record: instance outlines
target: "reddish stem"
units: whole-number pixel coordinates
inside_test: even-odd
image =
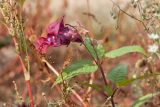
[[[26,83],[29,95],[30,101],[30,107],[34,107],[34,104],[32,92],[30,81],[31,80],[27,80]]]
[[[30,107],[34,107],[34,104],[32,92],[30,81],[30,76],[29,71],[26,71],[26,69],[22,59],[20,55],[18,54],[17,54],[23,69],[23,72],[25,77],[26,85],[28,90],[30,101]],[[16,38],[14,37],[12,37],[15,47],[16,47],[17,43]],[[28,74],[27,76],[25,75]]]

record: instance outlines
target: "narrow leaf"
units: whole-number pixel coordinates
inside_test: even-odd
[[[160,74],[159,73],[157,74],[145,74],[136,78],[132,78],[130,79],[124,80],[118,83],[118,86],[125,86],[130,84],[135,81],[139,80],[143,80],[147,78],[149,78],[155,76],[159,76]]]
[[[116,49],[106,53],[105,56],[106,57],[110,58],[114,58],[127,54],[132,52],[136,52],[146,55],[146,53],[144,49],[140,46],[136,45],[132,46],[128,46],[122,47],[118,49]]]
[[[91,44],[91,39],[87,37],[84,42],[85,45],[90,54],[95,58],[96,58],[96,54],[92,45]]]
[[[60,74],[60,76],[58,76],[55,82],[55,85],[61,82],[62,82],[62,78],[63,75],[63,80],[67,80],[79,75],[86,74],[94,72],[99,68],[91,62],[93,61],[87,60],[80,60],[82,61],[78,61],[65,68],[62,73],[62,77]]]
[[[91,87],[91,88],[96,90],[97,91],[101,91],[102,90],[99,85],[95,84],[91,84],[86,82],[82,83],[79,83],[82,85],[87,87]]]
[[[150,93],[152,94],[148,94],[146,95],[141,97],[134,102],[131,107],[139,107],[146,102],[151,98],[159,93]]]

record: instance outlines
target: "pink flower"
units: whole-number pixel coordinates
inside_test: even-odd
[[[46,52],[49,46],[50,48],[50,46],[57,47],[63,45],[69,45],[71,41],[72,42],[77,42],[81,43],[82,42],[82,38],[81,37],[76,29],[70,26],[64,25],[64,20],[63,22],[64,17],[62,17],[55,22],[50,24],[48,28],[47,35],[47,37],[40,37],[35,43],[35,47],[38,52],[43,54],[46,53]]]

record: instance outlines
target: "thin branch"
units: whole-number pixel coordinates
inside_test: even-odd
[[[90,87],[89,86],[86,92],[87,101],[90,102],[91,100],[91,94],[92,88]],[[93,83],[94,77],[95,79],[94,73],[91,73],[90,78],[89,84],[93,84]]]
[[[138,21],[143,25],[146,30],[147,30],[147,28],[144,22],[141,20],[137,18],[132,15],[131,15],[122,9],[121,9],[119,5],[117,4],[112,0],[110,0],[113,4],[114,5],[122,12],[133,19],[134,19]]]
[[[119,88],[116,88],[113,93],[111,97],[111,101],[112,107],[115,107],[114,99],[113,99],[115,94],[118,89]]]
[[[96,50],[94,45],[91,40],[90,38],[90,40],[91,44],[96,55],[97,59],[96,63],[100,70],[104,81],[106,86],[108,85],[107,79],[106,79],[104,71],[102,67],[101,62]]]

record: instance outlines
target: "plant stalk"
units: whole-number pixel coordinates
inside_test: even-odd
[[[30,107],[34,107],[34,104],[32,91],[30,81],[30,73],[27,71],[22,59],[20,55],[21,54],[17,54],[20,61],[21,65],[23,69],[24,76],[25,78],[26,84],[28,91],[30,102]],[[17,48],[17,44],[18,44],[14,35],[12,38],[16,48]]]

